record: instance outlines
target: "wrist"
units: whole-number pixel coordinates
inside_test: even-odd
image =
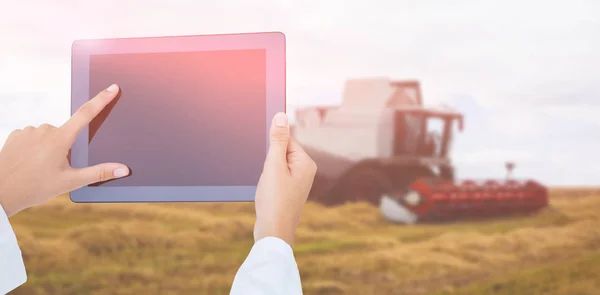
[[[293,247],[294,243],[294,234],[292,233],[287,233],[281,232],[283,233],[275,233],[272,235],[270,235],[270,236],[281,239],[291,247]]]
[[[8,217],[10,217],[18,212],[17,207],[13,200],[13,198],[11,198],[9,193],[0,185],[0,206],[1,208]]]
[[[0,210],[8,217],[9,217],[14,214],[10,208],[6,203],[2,197],[0,195]]]
[[[292,248],[294,243],[295,230],[277,223],[272,222],[271,224],[261,224],[257,223],[258,228],[255,237],[255,243],[262,239],[267,237],[271,237],[278,238],[282,240],[287,243]]]
[[[9,206],[7,206],[6,202],[4,202],[1,198],[0,200],[0,210],[2,210],[7,217],[10,217],[15,214],[12,211]]]

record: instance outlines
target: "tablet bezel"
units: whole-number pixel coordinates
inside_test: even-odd
[[[200,51],[225,50],[266,49],[266,127],[267,133],[265,156],[269,146],[268,134],[272,117],[278,112],[286,112],[285,67],[285,35],[280,32],[262,32],[256,33],[222,34],[182,36],[124,38],[76,40],[72,43],[71,115],[89,99],[89,55],[105,54]],[[153,202],[227,202],[254,201],[256,186],[131,186],[121,187],[85,186],[70,193],[71,201],[79,203]],[[76,168],[88,167],[88,128],[86,127],[78,135],[72,147],[70,155],[71,165]]]

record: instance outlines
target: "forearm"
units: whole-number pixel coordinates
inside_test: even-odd
[[[21,251],[20,250],[14,233],[11,227],[6,213],[0,204],[0,294],[6,294],[26,282],[27,278]]]
[[[238,271],[234,280],[230,295],[236,295],[240,294],[251,295],[298,295],[302,294],[301,280],[296,262],[294,257],[292,248],[285,242],[281,239],[272,237],[267,237],[256,242],[247,258]]]

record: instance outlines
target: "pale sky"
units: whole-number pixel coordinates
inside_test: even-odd
[[[426,104],[449,103],[466,115],[466,130],[456,137],[453,152],[459,178],[504,177],[504,161],[511,160],[517,163],[516,176],[536,179],[548,184],[563,185],[600,185],[600,29],[600,1],[536,1],[431,0],[417,1],[394,0],[292,1],[273,0],[251,1],[234,0],[204,1],[149,0],[141,1],[59,1],[1,0],[0,31],[0,145],[12,129],[45,123],[59,125],[68,119],[70,104],[70,47],[73,40],[84,38],[105,38],[280,31],[287,35],[287,98],[290,112],[299,105],[340,103],[344,79],[351,78],[383,76],[395,79],[419,79],[422,84]]]

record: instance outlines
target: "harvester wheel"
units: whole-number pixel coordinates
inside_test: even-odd
[[[369,167],[364,167],[350,172],[340,180],[334,188],[330,192],[330,197],[324,200],[325,205],[341,205],[347,202],[367,202],[376,206],[379,206],[382,196],[390,192],[392,189],[391,181],[386,173],[381,169]]]

